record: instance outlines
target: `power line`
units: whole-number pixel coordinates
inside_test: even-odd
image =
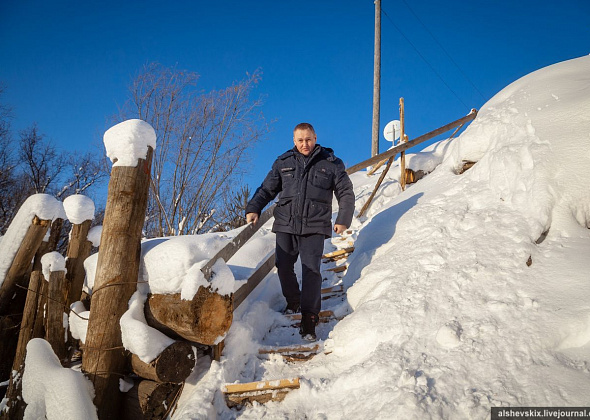
[[[430,68],[436,75],[441,81],[457,99],[460,102],[464,105],[466,109],[472,109],[465,104],[457,94],[446,82],[442,77],[424,56],[420,52],[418,49],[408,38],[394,22],[389,16],[383,8],[381,10],[392,24],[404,38],[414,49],[416,52],[422,59]]]
[[[402,0],[405,5],[437,44],[440,47],[450,60],[460,72],[463,76],[471,85],[474,88],[484,101],[488,100],[480,91],[477,87],[455,61],[443,46],[432,33],[428,28],[421,20],[406,1],[407,0]]]

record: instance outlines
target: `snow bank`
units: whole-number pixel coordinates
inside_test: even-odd
[[[156,148],[156,133],[149,123],[139,119],[130,119],[114,126],[105,132],[104,137],[104,142],[106,149],[107,156],[112,160],[114,166],[129,166],[133,167],[137,166],[138,159],[144,159],[147,157],[148,147]]]
[[[163,350],[175,341],[157,330],[147,325],[144,313],[144,304],[146,300],[146,296],[136,291],[129,301],[129,308],[123,315],[120,320],[123,346],[132,353],[138,356],[144,363],[149,363],[157,357]]]
[[[554,219],[573,218],[582,226],[590,227],[590,166],[590,104],[587,94],[583,94],[590,82],[590,57],[583,57],[554,65],[534,72],[511,84],[484,105],[477,118],[451,146],[444,166],[453,169],[459,168],[463,159],[477,162],[470,175],[475,181],[487,183],[498,198],[513,206],[529,218],[534,240],[550,228]]]
[[[49,281],[51,272],[55,272],[60,271],[66,272],[66,262],[64,257],[59,253],[54,251],[45,254],[41,257],[42,271],[44,277],[46,281]]]
[[[35,194],[27,199],[22,205],[2,239],[0,243],[0,286],[1,286],[24,237],[32,221],[35,216],[42,220],[54,220],[60,218],[65,219],[66,217],[62,203],[51,196],[46,194]]]
[[[96,409],[93,404],[94,392],[93,386],[81,373],[62,367],[57,357],[53,352],[50,345],[45,340],[36,338],[30,341],[27,346],[25,366],[22,387],[22,394],[27,405],[24,416],[24,420],[35,420],[43,418],[50,420],[61,420],[98,419]]]
[[[87,220],[93,220],[95,209],[94,202],[88,197],[78,194],[76,195],[72,195],[66,198],[63,203],[64,209],[68,219],[73,224],[80,224]]]

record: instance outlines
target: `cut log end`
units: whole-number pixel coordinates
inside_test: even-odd
[[[134,373],[143,378],[158,382],[182,383],[190,375],[195,365],[196,359],[192,347],[189,343],[182,341],[176,341],[162,351],[158,357],[150,363],[145,363],[139,359],[137,355],[131,355],[131,367]]]
[[[157,383],[152,381],[144,380],[135,384],[132,389],[125,394],[122,410],[122,418],[129,420],[154,419],[162,419],[166,417],[179,395],[181,389],[181,385],[168,383]]]

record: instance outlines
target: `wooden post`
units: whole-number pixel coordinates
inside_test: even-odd
[[[374,79],[373,102],[372,134],[372,149],[371,156],[379,155],[379,135],[380,113],[380,85],[381,63],[381,0],[375,0],[375,37],[374,44],[375,42],[374,61]]]
[[[51,220],[42,220],[34,216],[30,226],[17,252],[2,284],[0,287],[0,316],[9,313],[10,303],[16,293],[26,295],[22,290],[18,290],[17,283],[26,287],[26,282],[23,278],[27,273],[31,267],[31,262],[45,235],[51,223]]]
[[[405,124],[404,101],[403,96],[399,101],[400,125],[400,143],[406,143],[407,141],[405,133]],[[406,176],[405,171],[406,167],[405,156],[405,151],[400,152],[400,170],[401,168],[400,177],[400,183],[402,191],[404,191],[406,186]]]
[[[55,354],[63,365],[67,355],[66,342],[66,330],[63,325],[64,313],[67,307],[66,304],[66,292],[65,271],[51,271],[48,287],[46,330],[46,340],[51,346]]]
[[[118,419],[121,400],[119,389],[119,379],[125,367],[126,357],[122,344],[120,325],[120,318],[127,309],[129,299],[136,289],[140,257],[141,232],[144,222],[147,203],[153,148],[148,146],[146,159],[138,159],[137,166],[113,166],[110,180],[94,288],[86,343],[84,349],[82,368],[95,387],[95,397],[94,402],[98,410],[98,415],[101,420]]]
[[[364,215],[370,206],[378,190],[390,168],[394,160],[395,156],[391,156],[388,161],[386,167],[382,172],[370,196],[367,200],[358,214],[357,217],[360,218]]]
[[[67,272],[66,273],[67,284],[69,285],[69,290],[67,296],[66,306],[69,307],[74,302],[81,298],[85,275],[85,272],[83,264],[85,259],[89,256],[92,248],[92,243],[86,238],[90,229],[91,220],[87,220],[80,224],[73,224],[66,255],[67,256],[66,265]]]

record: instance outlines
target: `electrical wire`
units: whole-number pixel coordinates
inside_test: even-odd
[[[464,105],[466,109],[472,109],[465,104],[457,94],[446,82],[442,77],[430,63],[422,54],[418,49],[401,30],[389,16],[383,8],[381,8],[382,11],[391,23],[398,31],[403,37],[412,47],[416,52],[429,67],[456,98],[460,102]]]
[[[402,0],[402,1],[410,11],[413,15],[436,43],[446,55],[459,71],[462,75],[471,85],[484,101],[488,100],[481,92],[477,87],[461,68],[455,61],[448,52],[427,27],[418,16],[406,1],[407,0]]]

